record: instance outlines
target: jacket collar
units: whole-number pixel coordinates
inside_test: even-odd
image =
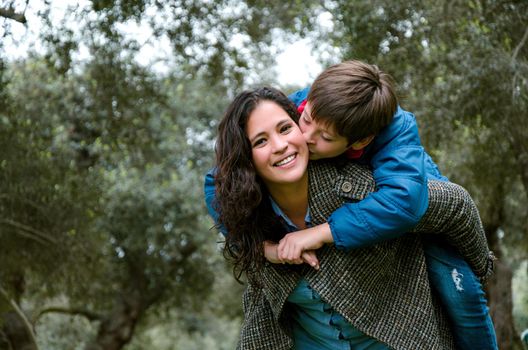
[[[317,225],[326,222],[330,215],[345,202],[356,202],[364,199],[367,195],[375,190],[375,183],[370,171],[365,171],[365,166],[357,164],[353,164],[345,160],[346,166],[336,166],[340,160],[320,160],[309,164],[309,205],[311,212],[312,225]]]

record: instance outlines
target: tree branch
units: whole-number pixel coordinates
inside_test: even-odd
[[[20,223],[9,219],[0,219],[0,224],[8,225],[16,228],[22,231],[18,233],[26,237],[31,238],[41,243],[46,244],[55,244],[57,243],[55,239],[51,237],[47,234],[43,232],[26,225]]]
[[[92,322],[101,320],[103,318],[100,314],[84,309],[75,308],[57,307],[49,307],[40,311],[38,315],[33,319],[35,323],[39,318],[48,313],[59,313],[74,316],[78,315],[83,316]]]
[[[23,312],[18,306],[16,302],[12,299],[9,296],[5,290],[1,287],[0,288],[0,295],[10,304],[13,309],[13,310],[22,321],[31,340],[36,350],[38,347],[34,333],[31,324]]]
[[[29,199],[20,197],[21,196],[17,196],[15,201],[19,201],[24,203],[39,211],[48,218],[49,218],[44,207]],[[12,196],[8,194],[4,193],[3,193],[1,194],[0,195],[0,199],[12,200]]]
[[[516,97],[516,90],[518,77],[520,76],[519,70],[515,69],[516,62],[517,56],[522,47],[523,47],[528,39],[528,27],[527,27],[521,40],[517,46],[515,48],[512,55],[511,62],[512,67],[514,70],[514,74],[512,80],[512,102],[514,102]]]
[[[516,60],[518,54],[520,50],[524,45],[528,39],[528,27],[527,27],[521,40],[519,44],[516,46],[512,55],[512,64],[514,64]]]
[[[20,23],[25,24],[27,23],[27,19],[23,13],[18,13],[11,7],[7,8],[0,8],[0,17],[4,17],[10,19],[11,19]]]

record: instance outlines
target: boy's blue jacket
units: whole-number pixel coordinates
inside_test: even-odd
[[[360,202],[348,203],[335,211],[328,220],[336,247],[345,250],[367,246],[398,237],[407,232],[419,222],[428,207],[428,197],[427,178],[448,181],[440,173],[437,167],[421,145],[416,122],[414,115],[398,107],[392,122],[378,134],[367,148],[361,158],[353,161],[371,165],[377,189]],[[213,169],[206,175],[204,189],[207,209],[216,222],[219,216],[212,206],[215,195]],[[288,96],[298,106],[307,98],[309,87]]]

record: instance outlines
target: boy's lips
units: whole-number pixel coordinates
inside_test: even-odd
[[[310,160],[314,160],[319,159],[319,158],[318,154],[314,152],[309,150],[309,152],[308,156]]]

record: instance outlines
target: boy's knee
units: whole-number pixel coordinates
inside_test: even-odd
[[[486,304],[485,294],[478,279],[470,269],[462,269],[452,268],[443,279],[443,285],[438,290],[443,303],[448,307],[457,310],[463,309],[468,310],[481,310]]]

